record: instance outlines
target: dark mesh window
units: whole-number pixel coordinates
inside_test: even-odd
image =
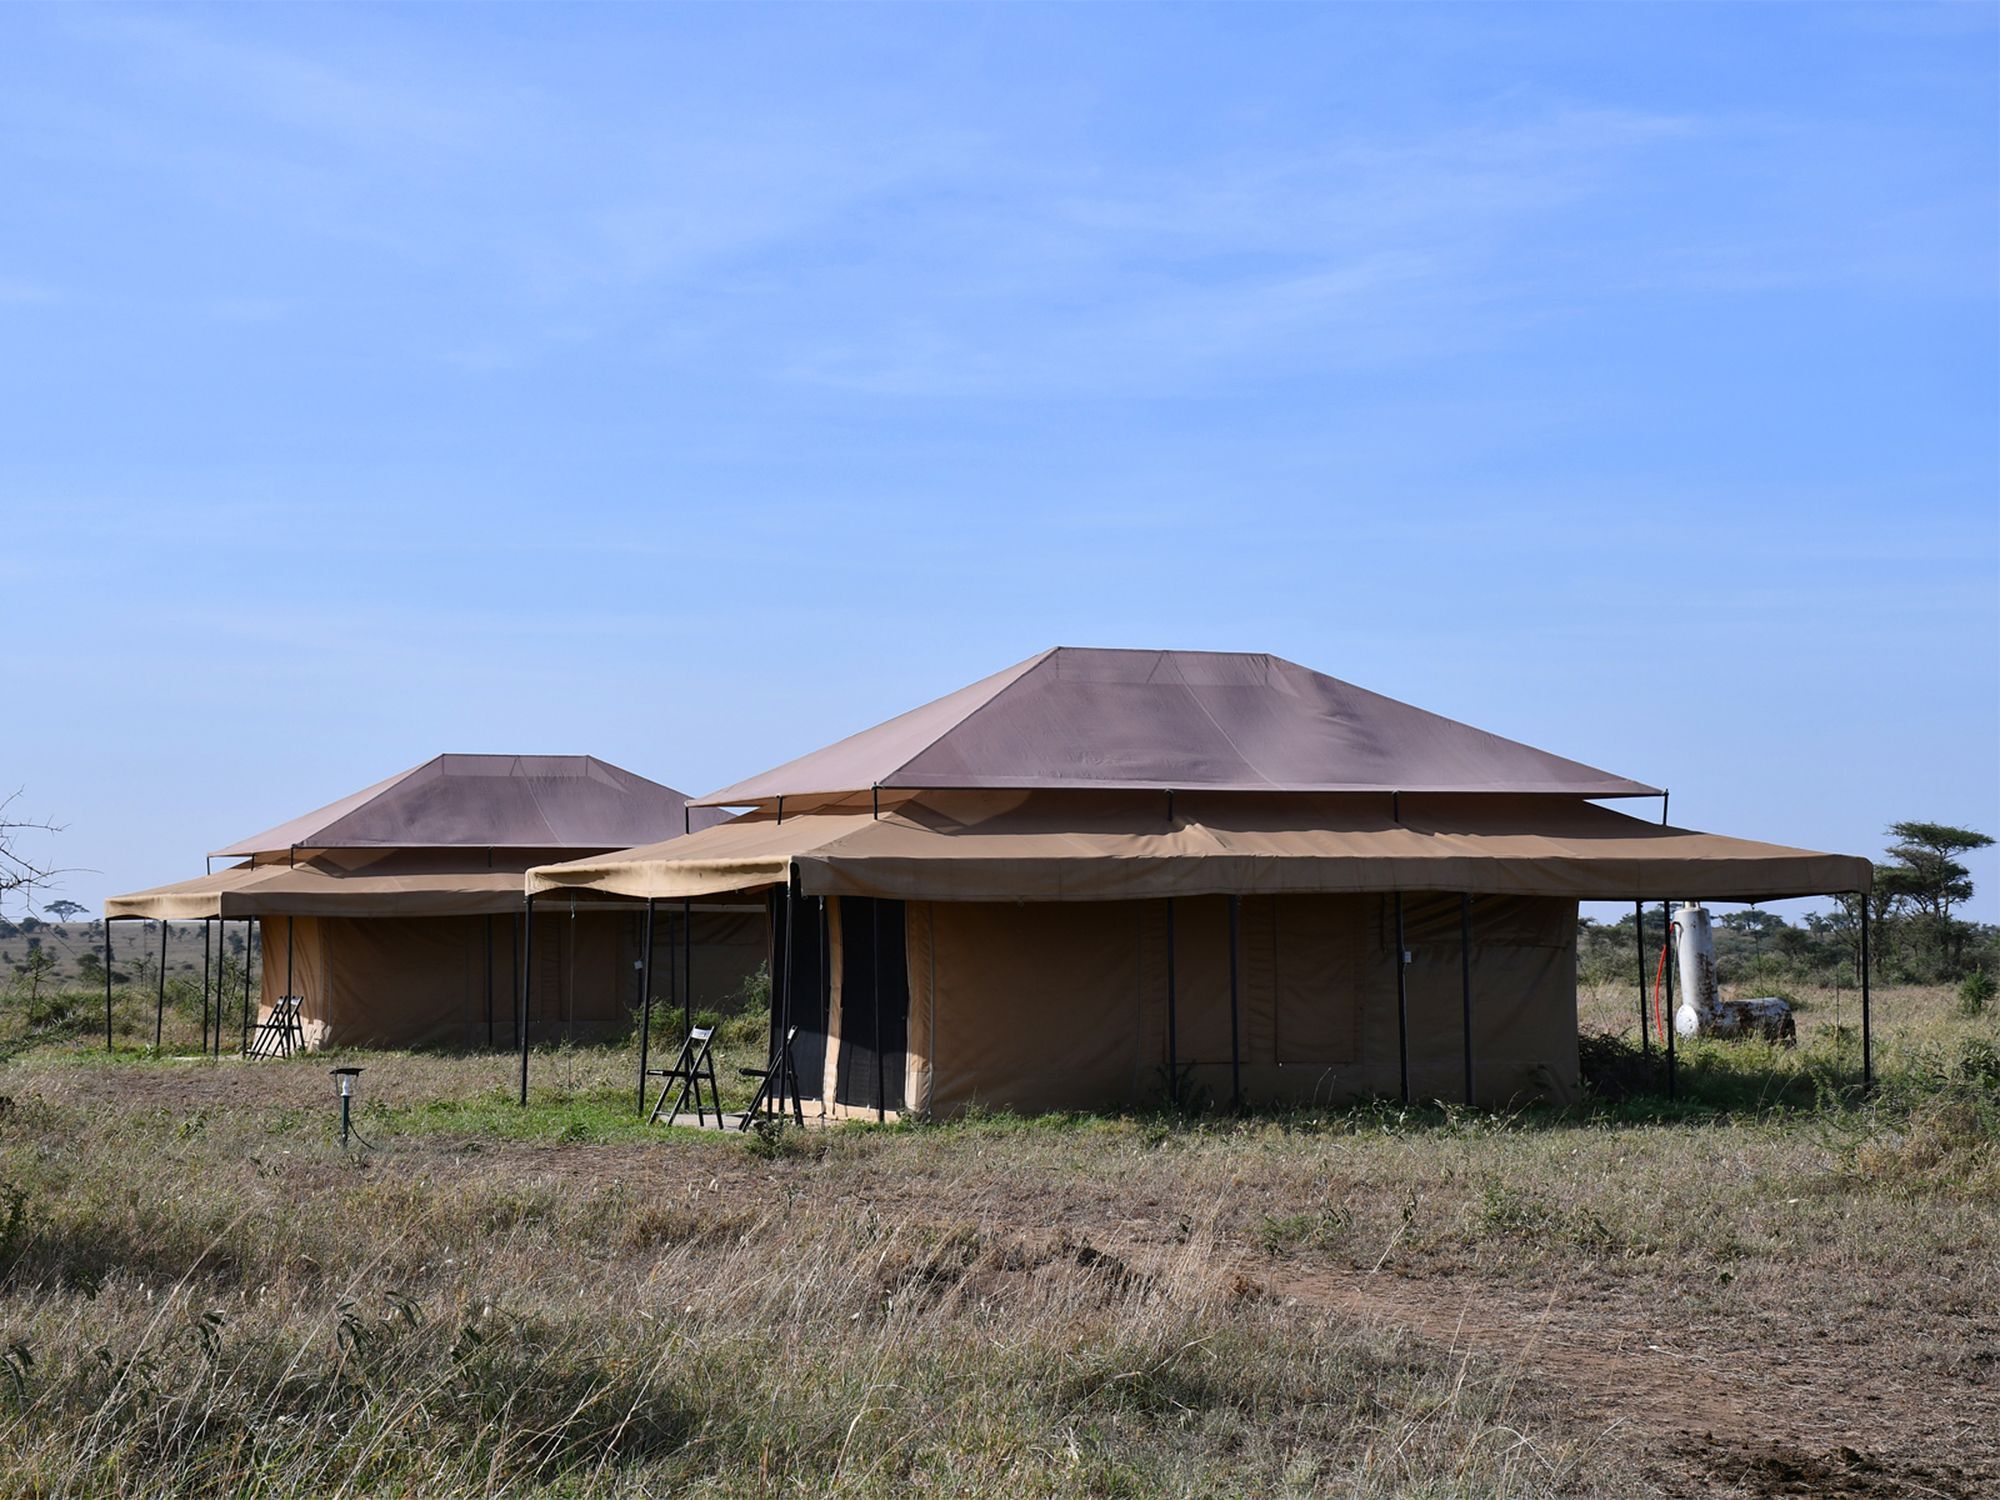
[[[820,1099],[823,1085],[828,1009],[825,957],[827,950],[823,898],[801,897],[795,903],[782,891],[775,896],[772,927],[773,943],[771,969],[773,987],[771,1047],[774,1051],[783,1026],[787,1001],[787,953],[794,971],[789,996],[789,1025],[797,1028],[792,1057],[797,1072],[800,1098]],[[787,923],[792,920],[795,905],[797,924],[787,948]]]
[[[842,1040],[839,1056],[836,1101],[841,1104],[897,1110],[903,1109],[909,1002],[903,902],[845,897],[841,899],[842,963]]]

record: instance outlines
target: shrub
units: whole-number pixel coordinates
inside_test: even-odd
[[[1961,981],[1958,990],[1959,1009],[1962,1016],[1975,1017],[1984,1012],[1988,1003],[1994,998],[1997,986],[1994,977],[1982,967],[1976,968]]]

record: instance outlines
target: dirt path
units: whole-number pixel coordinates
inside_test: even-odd
[[[1912,1387],[1863,1348],[1836,1349],[1808,1362],[1774,1346],[1716,1347],[1707,1329],[1664,1331],[1643,1305],[1597,1288],[1557,1288],[1539,1297],[1522,1298],[1520,1291],[1246,1260],[1239,1269],[1275,1296],[1348,1315],[1365,1325],[1401,1329],[1427,1341],[1488,1358],[1535,1381],[1563,1390],[1576,1413],[1613,1435],[1629,1433],[1653,1455],[1663,1487],[1713,1495],[1718,1482],[1748,1495],[1936,1495],[1971,1498],[2000,1492],[2000,1467],[1992,1462],[1999,1403],[1944,1399]],[[1963,1463],[1928,1465],[1905,1457],[1910,1449],[1963,1455]]]

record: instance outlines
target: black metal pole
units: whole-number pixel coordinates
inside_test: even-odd
[[[244,1035],[242,1039],[242,1056],[250,1057],[250,960],[256,956],[256,918],[247,915],[244,919]]]
[[[1649,1020],[1646,989],[1646,955],[1643,932],[1644,912],[1644,902],[1635,902],[1635,940],[1638,964],[1638,1019],[1643,1058],[1650,1055],[1651,1024]]]
[[[1242,1108],[1240,1037],[1239,960],[1240,898],[1234,893],[1228,896],[1228,942],[1232,1088],[1232,1108],[1240,1112]]]
[[[786,1035],[790,1027],[793,1008],[795,961],[796,950],[794,932],[798,905],[798,871],[795,865],[790,868],[784,899],[784,922],[782,999],[773,1055],[770,1060],[772,1089],[769,1099],[771,1111],[782,1119],[786,1104],[788,1051],[786,1045]]]
[[[1167,999],[1169,1093],[1173,1106],[1178,1109],[1182,1103],[1181,1098],[1177,1051],[1177,998],[1175,900],[1168,896],[1166,903],[1167,967],[1166,971]]]
[[[638,1081],[638,1104],[641,1115],[645,1112],[646,1081],[649,1064],[649,1054],[653,999],[652,974],[655,938],[655,898],[648,897],[645,905],[641,970],[641,1027]]]
[[[156,1017],[155,1050],[159,1049],[162,1043],[163,1031],[164,995],[167,961],[168,924],[163,918],[160,923],[160,950],[159,969],[156,996]]]
[[[523,934],[523,960],[520,978],[517,1031],[520,1051],[519,1060],[519,1103],[525,1107],[528,1099],[529,1054],[529,1029],[528,1025],[532,968],[533,923],[533,893],[524,896]]]
[[[1675,959],[1671,905],[1663,900],[1663,960],[1666,1002],[1664,1017],[1665,1041],[1667,1061],[1669,1099],[1677,1098],[1677,1028],[1674,1005],[1674,975]]]
[[[243,1055],[248,1055],[251,1025],[252,963],[256,942],[257,924],[255,918],[246,918],[244,971],[243,980],[243,1005],[241,1046]]]
[[[114,959],[111,926],[112,920],[108,914],[103,918],[104,940],[105,997],[105,1035],[107,1052],[113,1050],[112,982],[112,971]]]
[[[1861,900],[1861,987],[1862,1024],[1863,1092],[1872,1091],[1873,1082],[1872,1061],[1870,965],[1870,922],[1867,893],[1863,893]]]
[[[682,903],[682,947],[683,981],[682,986],[683,1038],[692,1033],[692,949],[693,943],[691,898],[684,897]]]
[[[1395,957],[1397,982],[1400,1097],[1406,1106],[1410,1100],[1409,1048],[1408,1039],[1407,951],[1405,944],[1404,909],[1403,896],[1399,890],[1394,899],[1395,935]]]
[[[494,965],[493,961],[494,935],[493,915],[489,912],[484,918],[484,949],[485,1011],[486,1040],[490,1051],[495,1041],[494,992]]]
[[[822,896],[818,898],[819,910],[820,992],[820,1026],[823,1033],[829,1029],[832,991],[830,906],[829,898]],[[825,1098],[825,1039],[823,1035],[821,1045],[821,1074],[814,1084],[819,1097]]]
[[[201,1051],[206,1056],[209,1040],[209,1007],[211,976],[210,951],[213,927],[210,919],[203,918],[204,952],[201,1000]]]
[[[1464,1092],[1466,1105],[1471,1108],[1475,1104],[1472,975],[1470,958],[1472,898],[1469,892],[1462,896],[1461,915],[1461,950],[1464,1059]]]
[[[880,933],[880,898],[871,901],[871,971],[873,1002],[873,1039],[876,1106],[878,1122],[885,1119],[885,1087],[881,1022],[881,976],[883,964]]]

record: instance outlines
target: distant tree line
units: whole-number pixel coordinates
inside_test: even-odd
[[[1994,838],[1974,830],[1938,823],[1905,820],[1891,825],[1885,859],[1876,862],[1870,895],[1838,898],[1833,910],[1808,914],[1796,924],[1759,909],[1717,914],[1715,933],[1718,976],[1724,984],[1858,983],[1863,901],[1869,910],[1871,978],[1881,982],[1956,984],[1977,975],[2000,976],[2000,926],[1965,921],[1956,914],[1974,893],[1973,881],[1960,856],[1993,845]],[[1579,938],[1579,977],[1595,983],[1635,981],[1638,962],[1633,914],[1610,924],[1584,919]],[[1649,986],[1666,920],[1656,902],[1644,914]]]

